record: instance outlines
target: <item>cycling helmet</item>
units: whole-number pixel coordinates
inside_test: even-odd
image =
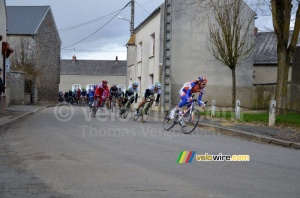
[[[161,84],[158,82],[156,82],[155,85],[156,88],[160,89],[161,88]]]
[[[201,82],[202,84],[206,84],[207,82],[207,78],[204,76],[199,76],[197,80]]]
[[[135,82],[131,85],[134,86],[138,87],[138,83],[136,82]]]
[[[109,82],[106,80],[102,80],[103,85],[104,84],[107,84]]]
[[[116,82],[115,84],[113,84],[114,87],[118,87],[117,86]]]

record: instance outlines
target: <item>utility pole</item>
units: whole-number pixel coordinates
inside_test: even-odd
[[[130,28],[130,36],[134,35],[133,34],[134,28],[134,0],[131,0],[131,13]]]

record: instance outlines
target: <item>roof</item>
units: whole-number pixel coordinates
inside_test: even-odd
[[[164,4],[164,3],[162,4],[157,8],[143,21],[134,29],[134,32],[138,31],[139,29],[149,21],[150,21],[151,18],[157,14],[158,14],[161,8]]]
[[[74,64],[72,60],[61,60],[60,63],[60,74],[63,75],[91,75],[112,76],[126,76],[127,62],[128,61],[117,60],[119,61],[111,60],[76,60]]]
[[[259,33],[258,33],[255,39],[254,56],[254,64],[277,64],[277,40],[276,36],[274,32],[261,32]]]
[[[277,38],[275,33],[273,32],[261,32],[257,34],[255,39],[254,56],[254,65],[275,65],[278,63],[277,54]],[[298,44],[300,43],[300,39],[298,39]],[[293,32],[290,32],[290,38],[292,33]]]
[[[36,33],[39,27],[50,8],[50,6],[7,6],[7,34],[22,34],[31,35]]]

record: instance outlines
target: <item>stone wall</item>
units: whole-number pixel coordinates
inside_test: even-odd
[[[24,103],[24,98],[25,90],[24,92],[25,82],[25,74],[22,72],[15,72],[11,71],[10,74],[10,89],[11,87],[10,94],[10,104],[13,105],[23,105]]]
[[[51,11],[48,12],[39,28],[37,33],[35,36],[35,41],[36,45],[35,52],[35,63],[37,69],[38,67],[39,74],[34,80],[34,99],[35,103],[56,103],[59,91],[60,75],[60,39],[53,16]]]
[[[300,46],[298,46],[295,51],[292,68],[293,68],[292,74],[291,85],[291,102],[290,100],[291,105],[291,109],[297,110],[300,111]]]

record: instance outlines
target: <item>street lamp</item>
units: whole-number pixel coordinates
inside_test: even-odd
[[[126,19],[121,16],[116,16],[120,19],[125,20],[129,22],[131,21],[127,19]]]
[[[118,18],[119,19],[127,21],[130,23],[130,38],[132,36],[131,27],[131,21],[127,19],[122,17],[123,16],[117,16]]]

